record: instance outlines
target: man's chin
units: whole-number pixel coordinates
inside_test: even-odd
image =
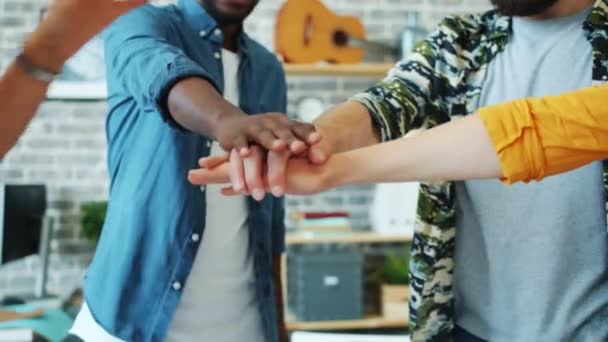
[[[243,6],[235,5],[222,5],[224,6],[218,8],[220,12],[221,15],[226,18],[230,18],[234,20],[238,20],[243,21],[249,14],[251,10],[248,8]]]
[[[224,0],[220,1],[209,0],[205,1],[200,1],[203,6],[211,16],[215,18],[220,25],[224,25],[241,24],[251,12],[257,1],[252,2],[244,0]]]
[[[252,4],[251,1],[241,0],[227,0],[223,1],[217,1],[216,4],[217,10],[222,17],[232,22],[241,22],[246,19],[248,15],[252,12],[255,3]]]

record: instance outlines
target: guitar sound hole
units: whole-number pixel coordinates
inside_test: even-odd
[[[334,32],[333,37],[334,44],[341,47],[348,45],[349,39],[349,37],[347,33],[341,30],[339,30]]]

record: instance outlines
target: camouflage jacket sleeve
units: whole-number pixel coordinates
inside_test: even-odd
[[[414,50],[407,58],[396,65],[382,82],[362,93],[350,99],[361,103],[367,107],[373,118],[374,123],[379,130],[382,141],[387,141],[397,139],[405,135],[412,130],[445,122],[450,119],[445,117],[446,109],[442,110],[439,95],[445,89],[449,89],[446,76],[442,74],[438,66],[438,59],[443,59],[446,51],[450,51],[450,48],[441,46],[443,42],[448,45],[445,30],[440,26],[438,30],[423,41],[419,42]]]

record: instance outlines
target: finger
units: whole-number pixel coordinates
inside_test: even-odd
[[[230,156],[229,176],[234,190],[236,192],[246,191],[245,182],[244,176],[243,165],[241,158],[237,150],[232,150]]]
[[[222,195],[227,196],[237,196],[242,194],[240,193],[235,192],[232,187],[225,187],[221,189],[221,191]]]
[[[224,164],[211,170],[209,169],[200,169],[190,170],[188,174],[188,179],[191,184],[196,185],[221,184],[226,184],[230,182],[229,171],[229,164]]]
[[[264,127],[257,126],[259,127],[252,128],[250,134],[250,138],[258,144],[268,150],[279,151],[285,148],[287,142],[281,141],[283,140],[277,138],[272,131]]]
[[[310,145],[319,142],[321,138],[320,134],[316,132],[315,126],[311,124],[299,122],[293,122],[291,128],[291,129],[296,135],[300,139]]]
[[[267,162],[267,166],[268,170],[267,172],[268,184],[273,195],[277,197],[281,197],[285,192],[285,172],[287,165],[287,163],[291,155],[287,150],[282,152],[269,152]]]
[[[237,135],[233,140],[233,148],[237,150],[243,158],[249,156],[250,152],[248,140],[246,135]]]
[[[253,146],[251,149],[251,155],[243,160],[245,179],[246,186],[252,196],[255,200],[260,201],[264,198],[265,194],[264,187],[264,183],[262,178],[263,170],[263,153],[259,146]]]
[[[223,156],[213,156],[202,158],[200,159],[198,163],[199,167],[203,168],[210,169],[214,168],[220,165],[229,161],[229,154],[227,154]]]
[[[317,143],[309,147],[309,151],[308,156],[311,163],[319,165],[327,162],[331,155],[331,149],[328,143],[322,140]]]
[[[284,126],[280,126],[273,130],[274,134],[286,143],[292,153],[297,154],[301,153],[307,149],[306,143],[297,138],[294,134],[289,128]]]

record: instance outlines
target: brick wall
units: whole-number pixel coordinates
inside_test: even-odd
[[[101,200],[107,197],[108,178],[105,165],[106,151],[104,132],[104,121],[106,106],[103,102],[54,102],[45,103],[17,145],[0,164],[0,180],[12,183],[46,183],[49,188],[50,209],[61,218],[53,240],[49,290],[64,296],[80,285],[84,270],[91,257],[91,245],[81,237],[79,222],[79,206],[82,201]],[[411,10],[419,13],[424,27],[431,29],[444,15],[485,10],[490,0],[325,0],[326,4],[339,13],[359,16],[364,20],[370,39],[392,43],[396,42],[398,34],[407,23],[406,17]],[[0,0],[0,70],[6,66],[22,42],[25,35],[33,29],[39,19],[41,8],[49,2],[42,0]],[[335,190],[323,195],[306,198],[294,197],[287,198],[289,210],[347,210],[353,214],[355,227],[362,228],[368,226],[368,208],[373,198],[373,186],[366,185]],[[299,99],[308,96],[320,98],[328,107],[373,84],[375,79],[348,79],[299,77],[289,79],[289,99],[291,115]],[[0,268],[0,296],[32,292],[39,263],[35,256]],[[247,30],[262,43],[272,49],[274,18],[282,0],[261,0],[260,4],[247,23]]]

